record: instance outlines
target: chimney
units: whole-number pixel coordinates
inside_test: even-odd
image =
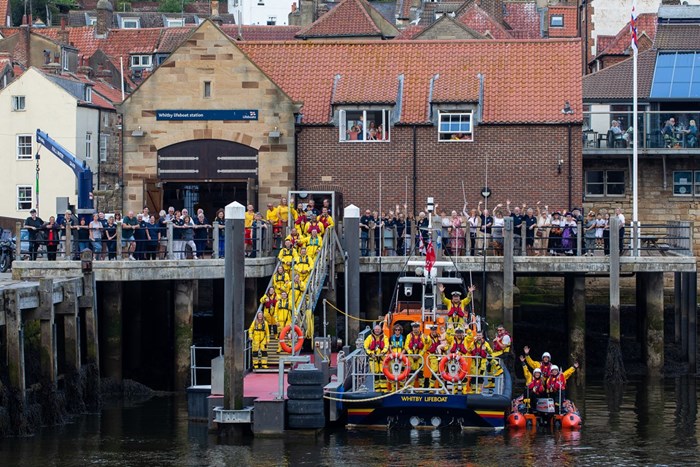
[[[291,6],[291,13],[295,13],[297,9],[297,5],[296,2],[293,2]]]
[[[64,44],[68,44],[69,42],[69,32],[66,28],[66,21],[65,17],[61,17],[61,28],[59,32],[59,40]]]
[[[219,26],[220,26],[224,23],[222,19],[219,15],[219,1],[217,0],[212,0],[211,3],[211,13],[210,20]]]
[[[111,2],[108,0],[99,0],[96,6],[97,13],[95,29],[95,35],[102,38],[106,37],[112,25],[113,19],[113,8]]]

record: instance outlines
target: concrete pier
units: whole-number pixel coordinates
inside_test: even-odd
[[[641,277],[644,283],[644,324],[643,353],[647,368],[649,376],[660,376],[662,372],[664,363],[664,305],[663,282],[663,273],[642,273]]]
[[[610,249],[609,298],[610,302],[609,321],[609,335],[606,364],[605,373],[605,379],[612,383],[620,383],[626,380],[621,348],[620,293],[620,261],[619,238],[619,220],[616,216],[610,217]]]
[[[102,358],[103,366],[103,376],[112,378],[117,382],[121,382],[123,377],[122,366],[122,318],[123,288],[121,282],[109,282],[104,284],[102,290],[103,294],[100,298],[101,304],[101,315],[103,324],[102,329],[102,341],[104,345]]]
[[[513,266],[514,246],[513,218],[505,217],[504,238],[504,251],[503,274],[503,316],[501,321],[488,321],[493,326],[502,323],[505,328],[513,332],[513,317],[514,295],[514,270]],[[522,239],[519,239],[520,244]]]
[[[173,331],[174,335],[174,374],[173,387],[175,391],[181,391],[188,387],[190,382],[190,348],[192,344],[193,332],[194,291],[195,287],[195,281],[188,280],[175,281],[174,288]]]

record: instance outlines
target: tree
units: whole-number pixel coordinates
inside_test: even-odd
[[[160,0],[158,9],[160,12],[173,13],[178,13],[183,12],[186,4],[191,2],[188,0]]]

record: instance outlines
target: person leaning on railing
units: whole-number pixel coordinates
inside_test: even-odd
[[[44,232],[47,248],[47,259],[50,261],[56,261],[56,254],[59,243],[59,227],[55,220],[55,216],[50,216],[49,221],[43,224],[42,228]]]
[[[198,213],[197,218],[193,220],[195,228],[194,234],[195,242],[197,250],[200,254],[200,258],[204,258],[204,254],[207,249],[207,242],[209,230],[211,226],[208,220],[205,216],[203,211]]]
[[[42,239],[41,230],[44,223],[42,219],[38,217],[36,209],[32,208],[30,211],[30,216],[24,221],[24,228],[28,231],[29,237],[29,259],[33,261],[37,259],[37,250]]]
[[[225,213],[224,209],[219,209],[216,214],[216,217],[214,221],[214,228],[218,229],[219,234],[218,238],[219,246],[219,258],[225,258]]]

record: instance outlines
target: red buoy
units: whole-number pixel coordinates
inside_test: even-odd
[[[521,414],[516,412],[510,414],[507,419],[507,425],[511,428],[522,428],[522,429],[526,428],[526,418]]]
[[[582,421],[581,417],[577,414],[573,413],[562,415],[561,424],[562,429],[579,430],[582,426]]]

